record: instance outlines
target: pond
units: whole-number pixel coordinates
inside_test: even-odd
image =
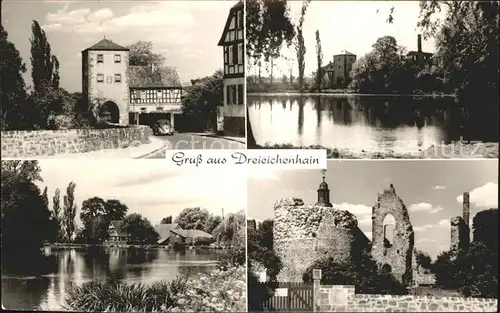
[[[446,144],[460,140],[498,141],[497,134],[494,128],[484,132],[478,132],[481,127],[475,127],[469,121],[468,111],[453,97],[353,95],[272,95],[247,95],[249,117],[254,137],[258,145],[262,146],[266,145],[287,144],[297,147],[317,145],[327,148],[349,149],[354,152],[378,152],[391,151],[395,153],[415,153],[436,144]]]
[[[110,277],[114,277],[123,282],[151,284],[156,281],[162,280],[169,281],[178,275],[193,276],[213,269],[219,256],[224,252],[220,250],[188,250],[179,252],[164,249],[112,248],[85,249],[63,249],[53,250],[36,261],[32,259],[19,262],[15,265],[11,265],[7,268],[2,263],[2,304],[6,309],[19,310],[62,310],[66,287],[70,281],[79,285],[95,280],[105,280]]]

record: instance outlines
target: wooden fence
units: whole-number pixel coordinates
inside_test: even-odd
[[[274,285],[275,288],[274,295],[262,301],[262,308],[266,311],[279,311],[290,312],[313,311],[313,285],[300,282],[278,282],[276,288],[276,282]],[[267,285],[267,283],[259,283],[262,285]]]

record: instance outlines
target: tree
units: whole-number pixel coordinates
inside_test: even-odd
[[[156,243],[159,237],[158,233],[156,232],[154,228],[151,224],[148,219],[144,218],[139,214],[133,214],[127,215],[124,219],[122,227],[127,234],[129,234],[131,238],[131,242],[138,244],[152,244]]]
[[[42,194],[42,199],[44,204],[47,209],[49,209],[49,204],[48,193],[48,189],[49,188],[45,187]]]
[[[120,200],[110,199],[112,200],[107,200],[105,203],[105,216],[104,216],[108,221],[117,220],[121,220],[125,217],[127,212],[128,212],[128,207],[124,204],[119,201]]]
[[[216,215],[210,214],[205,223],[204,227],[204,231],[210,234],[214,233],[213,232],[222,221],[222,219],[220,216]]]
[[[109,235],[108,229],[110,224],[108,220],[107,220],[102,216],[98,216],[92,220],[88,226],[82,232],[82,236],[85,242],[91,244],[100,244],[104,242],[104,241],[108,239]]]
[[[161,224],[172,224],[172,217],[171,215],[167,217],[162,219],[160,223]]]
[[[128,46],[129,52],[129,65],[134,66],[151,66],[152,64],[157,68],[162,67],[165,61],[165,57],[161,54],[153,53],[153,46],[152,42],[146,41],[139,41],[135,43]]]
[[[61,212],[60,199],[60,192],[59,188],[57,188],[52,199],[53,205],[53,210],[54,218],[55,218],[57,222],[58,234],[57,239],[58,241],[64,238],[64,233],[65,233],[63,228]]]
[[[8,34],[2,25],[0,25],[0,50],[2,53],[0,60],[1,86],[0,93],[0,97],[2,105],[1,112],[2,114],[0,124],[1,130],[5,130],[24,129],[28,128],[26,117],[27,116],[25,101],[26,96],[25,87],[25,82],[22,75],[26,72],[26,67],[22,60],[19,52],[13,43],[8,40]]]
[[[422,251],[418,250],[416,252],[416,261],[419,266],[425,269],[431,269],[432,267],[432,260],[430,256],[426,253]]]
[[[192,208],[187,208],[181,211],[175,220],[176,223],[183,229],[195,229],[202,230],[209,216],[208,210],[198,207],[194,207]]]
[[[51,54],[51,47],[48,41],[45,31],[42,29],[37,21],[33,21],[31,29],[32,29],[32,36],[30,40],[31,46],[31,54],[32,74],[33,84],[35,92],[41,92],[50,87],[57,89],[59,88],[59,72],[58,74],[59,63],[56,56]]]
[[[303,32],[303,25],[305,17],[306,12],[309,4],[311,0],[304,0],[302,6],[301,13],[298,25],[296,25],[296,34],[295,48],[297,56],[298,69],[298,73],[299,87],[301,94],[304,90],[304,81],[305,59],[306,49],[304,41]]]
[[[97,197],[93,197],[83,201],[81,209],[80,218],[85,228],[90,227],[93,220],[100,216],[103,217],[106,213],[106,202],[101,198]]]
[[[498,236],[492,236],[498,229],[498,209],[489,209],[478,212],[473,219],[473,241],[481,243],[493,251],[498,251]]]
[[[2,251],[2,255],[17,255],[20,253],[39,254],[43,242],[51,240],[53,230],[51,220],[51,215],[35,182],[39,179],[39,172],[40,170],[36,161],[2,161],[1,198]]]
[[[321,43],[319,31],[318,29],[316,32],[316,46],[317,62],[316,83],[319,93],[321,90],[321,88],[323,84],[323,76],[324,74],[322,68],[322,59],[323,59]]]
[[[212,234],[220,244],[228,245],[228,246],[233,247],[244,246],[244,238],[242,241],[239,235],[241,235],[240,231],[246,228],[246,220],[245,215],[243,211],[240,212],[229,214],[221,221],[213,231]]]
[[[68,241],[72,241],[75,229],[75,221],[76,211],[77,207],[75,201],[74,193],[76,186],[75,182],[70,182],[67,187],[66,194],[63,199],[64,206],[63,211],[63,219],[64,223],[65,239]]]

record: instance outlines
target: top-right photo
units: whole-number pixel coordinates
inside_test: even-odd
[[[499,1],[320,1],[246,0],[246,38],[247,144],[249,149],[326,149],[328,158],[363,159],[437,159],[498,158],[499,58]]]

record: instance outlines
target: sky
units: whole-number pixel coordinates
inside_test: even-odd
[[[377,194],[393,184],[397,194],[403,201],[408,209],[415,236],[415,246],[429,254],[434,260],[440,251],[448,251],[450,244],[450,219],[455,216],[462,216],[462,192],[470,192],[470,215],[472,219],[478,211],[491,208],[498,208],[498,160],[480,160],[382,161],[328,161],[328,169],[326,173],[326,181],[329,185],[331,202],[341,206],[356,215],[360,229],[371,239],[371,218],[372,206],[377,202]],[[282,170],[268,173],[257,173],[249,178],[248,187],[248,218],[260,221],[273,218],[273,208],[275,201],[287,197],[301,198],[305,204],[314,204],[317,199],[317,191],[321,178],[320,170]]]
[[[102,0],[80,1],[55,1],[3,0],[2,5],[2,23],[9,35],[9,40],[15,44],[28,68],[25,78],[26,83],[31,83],[30,64],[30,42],[32,21],[37,20],[45,31],[52,49],[52,53],[58,57],[60,65],[61,86],[71,92],[81,91],[81,51],[91,46],[106,37],[118,44],[124,46],[140,41],[152,41],[154,48],[154,52],[164,54],[167,66],[177,67],[182,82],[188,82],[192,79],[211,75],[223,66],[223,56],[222,47],[217,47],[230,9],[236,2],[235,0],[201,1],[106,1]]]
[[[210,167],[191,169],[184,169],[171,166],[163,160],[65,160],[39,159],[43,181],[38,185],[42,190],[47,186],[50,203],[56,188],[60,188],[61,198],[66,194],[66,188],[71,180],[76,184],[75,195],[77,206],[77,224],[82,225],[79,217],[81,205],[84,200],[94,197],[99,197],[105,200],[116,199],[128,206],[129,213],[138,213],[147,218],[154,225],[159,224],[162,218],[171,215],[175,218],[184,208],[193,207],[201,207],[207,209],[210,213],[221,215],[224,208],[224,215],[246,209],[246,200],[247,182],[245,173],[232,167]]]
[[[303,27],[304,40],[306,45],[305,66],[305,73],[307,77],[317,68],[315,31],[319,30],[322,48],[324,65],[333,60],[333,54],[339,54],[341,50],[346,50],[357,55],[358,58],[369,52],[378,38],[388,35],[395,37],[399,45],[405,46],[408,51],[417,49],[417,35],[420,33],[417,24],[420,10],[418,1],[311,1],[307,10]],[[289,67],[293,66],[293,75],[297,75],[297,65],[284,60],[276,60],[275,75],[290,74]],[[302,1],[288,1],[292,20],[296,25],[299,21]],[[422,39],[422,48],[424,52],[435,52],[433,39],[426,40]],[[296,59],[296,54],[294,48],[290,49],[283,48],[283,55]],[[386,22],[390,9],[394,5],[394,20],[392,24]]]

